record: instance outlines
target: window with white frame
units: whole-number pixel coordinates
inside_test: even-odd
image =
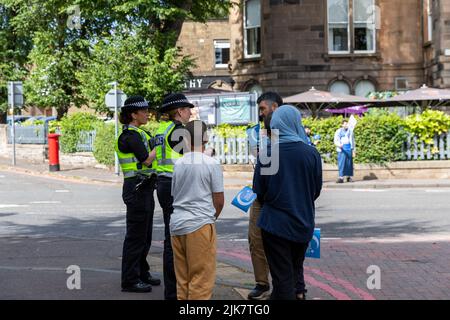
[[[328,0],[328,41],[329,53],[374,53],[376,50],[376,11],[375,0]]]
[[[354,52],[375,52],[375,39],[376,25],[375,27],[376,19],[375,14],[376,16],[375,0],[353,0],[353,20],[354,48]]]
[[[349,53],[350,51],[349,44],[350,46],[349,37],[350,34],[349,29],[349,0],[328,0],[328,44],[330,53]]]
[[[215,40],[214,42],[215,54],[215,67],[218,68],[227,68],[230,58],[230,42],[227,40]]]
[[[261,53],[261,0],[246,0],[244,8],[244,54],[245,58],[260,57]]]

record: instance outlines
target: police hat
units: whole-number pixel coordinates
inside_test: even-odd
[[[161,113],[167,113],[168,111],[176,109],[185,107],[194,108],[193,104],[189,102],[185,95],[181,93],[171,93],[165,96],[162,104],[158,110]]]
[[[122,113],[124,111],[134,111],[140,109],[148,109],[149,105],[147,101],[141,96],[131,96],[125,100],[124,105],[121,109]]]

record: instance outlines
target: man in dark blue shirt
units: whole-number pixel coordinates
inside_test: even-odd
[[[279,165],[277,172],[270,175],[264,175],[262,171],[264,167],[259,164],[256,168],[254,190],[262,204],[261,215],[257,224],[262,230],[262,236],[266,255],[273,281],[272,299],[296,299],[296,291],[295,287],[299,276],[298,272],[302,267],[306,251],[313,234],[315,225],[315,206],[314,201],[319,197],[322,186],[322,167],[320,155],[314,147],[308,146],[305,142],[304,131],[301,127],[301,113],[292,106],[282,106],[274,112],[271,124],[272,134],[278,134],[277,146],[272,146],[271,158],[278,157]]]

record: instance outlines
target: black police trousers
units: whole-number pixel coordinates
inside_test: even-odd
[[[133,285],[149,276],[150,268],[146,258],[150,249],[152,239],[153,219],[155,205],[153,193],[155,188],[155,184],[144,184],[137,192],[135,189],[137,182],[137,178],[129,178],[124,181],[122,197],[127,209],[126,216],[126,236],[123,244],[122,263],[122,274],[121,278],[122,288]]]
[[[164,252],[163,257],[164,291],[164,296],[166,300],[177,300],[176,283],[176,279],[174,265],[173,249],[171,244],[170,225],[170,217],[173,212],[173,198],[171,195],[171,189],[172,179],[165,177],[158,177],[157,184],[157,195],[159,203],[163,211],[163,215],[165,228]]]

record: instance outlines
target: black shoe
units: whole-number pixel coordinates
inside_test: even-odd
[[[153,286],[159,286],[161,284],[161,280],[153,277],[150,275],[149,275],[145,278],[141,278],[141,281],[147,284],[149,284]]]
[[[269,298],[270,294],[270,286],[268,286],[257,284],[253,290],[248,294],[248,299],[251,300],[266,300]]]
[[[344,180],[341,178],[340,178],[335,182],[339,184],[344,183]]]
[[[122,292],[127,292],[144,293],[151,292],[152,290],[152,286],[149,284],[148,284],[141,281],[131,286],[124,287],[122,288]]]
[[[353,182],[353,179],[351,177],[347,177],[347,182]]]

